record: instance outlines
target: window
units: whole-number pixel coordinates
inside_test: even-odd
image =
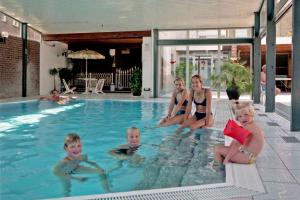
[[[7,19],[5,15],[2,15],[1,20],[3,22],[7,22]]]
[[[19,22],[15,20],[13,20],[12,23],[13,26],[18,27],[19,27]]]

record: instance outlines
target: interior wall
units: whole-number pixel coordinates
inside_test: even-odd
[[[9,36],[4,43],[0,43],[0,98],[18,97],[22,97],[22,39],[19,37]],[[31,96],[38,95],[39,91],[39,84],[40,76],[39,78],[40,62],[40,42],[28,40],[28,55],[27,78],[27,96]]]
[[[62,55],[63,52],[68,49],[68,45],[64,43],[58,42],[46,42],[42,41],[40,47],[40,95],[48,95],[54,88],[54,78],[51,74],[50,76],[49,70],[55,67],[56,68],[63,68],[67,67],[67,61],[66,57]],[[60,81],[58,75],[57,75],[55,80],[56,82],[56,89],[59,90],[60,88]]]

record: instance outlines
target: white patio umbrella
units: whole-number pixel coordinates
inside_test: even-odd
[[[89,93],[88,92],[87,82],[88,78],[87,71],[87,60],[90,59],[105,59],[105,56],[95,51],[86,49],[87,50],[82,50],[74,52],[68,54],[68,58],[75,59],[85,59],[86,61],[86,70],[85,87],[85,94]]]

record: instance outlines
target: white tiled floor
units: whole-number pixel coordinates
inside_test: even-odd
[[[299,185],[300,183],[300,170],[290,170],[292,174],[295,178],[297,181]]]
[[[264,182],[265,187],[268,192],[265,194],[254,196],[254,200],[276,200],[280,199],[285,200],[299,200],[300,194],[300,188],[299,184],[282,183],[274,182]]]
[[[295,179],[288,170],[284,169],[278,169],[262,168],[258,168],[258,170],[263,181],[268,182],[273,182],[290,183],[297,183]]]
[[[274,113],[264,113],[264,107],[261,105],[256,105],[254,106],[259,109],[256,114],[265,114],[268,116],[262,116],[256,115],[256,120],[262,127],[265,133],[266,144],[262,153],[257,160],[257,167],[267,192],[266,194],[256,196],[252,197],[256,200],[273,199],[280,199],[293,200],[300,199],[300,143],[286,143],[280,136],[296,136],[298,139],[300,135],[294,132],[290,132],[290,122],[284,118]],[[275,122],[279,124],[279,126],[269,126],[266,122]]]

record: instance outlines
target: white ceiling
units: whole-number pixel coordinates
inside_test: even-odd
[[[247,27],[252,27],[254,24],[254,12],[259,9],[262,0],[0,0],[0,11],[10,15],[18,19],[23,22],[27,22],[31,26],[44,33],[54,34],[57,33],[74,33],[97,32],[132,31],[145,30],[149,30],[153,28],[162,29],[179,29],[202,28]]]

